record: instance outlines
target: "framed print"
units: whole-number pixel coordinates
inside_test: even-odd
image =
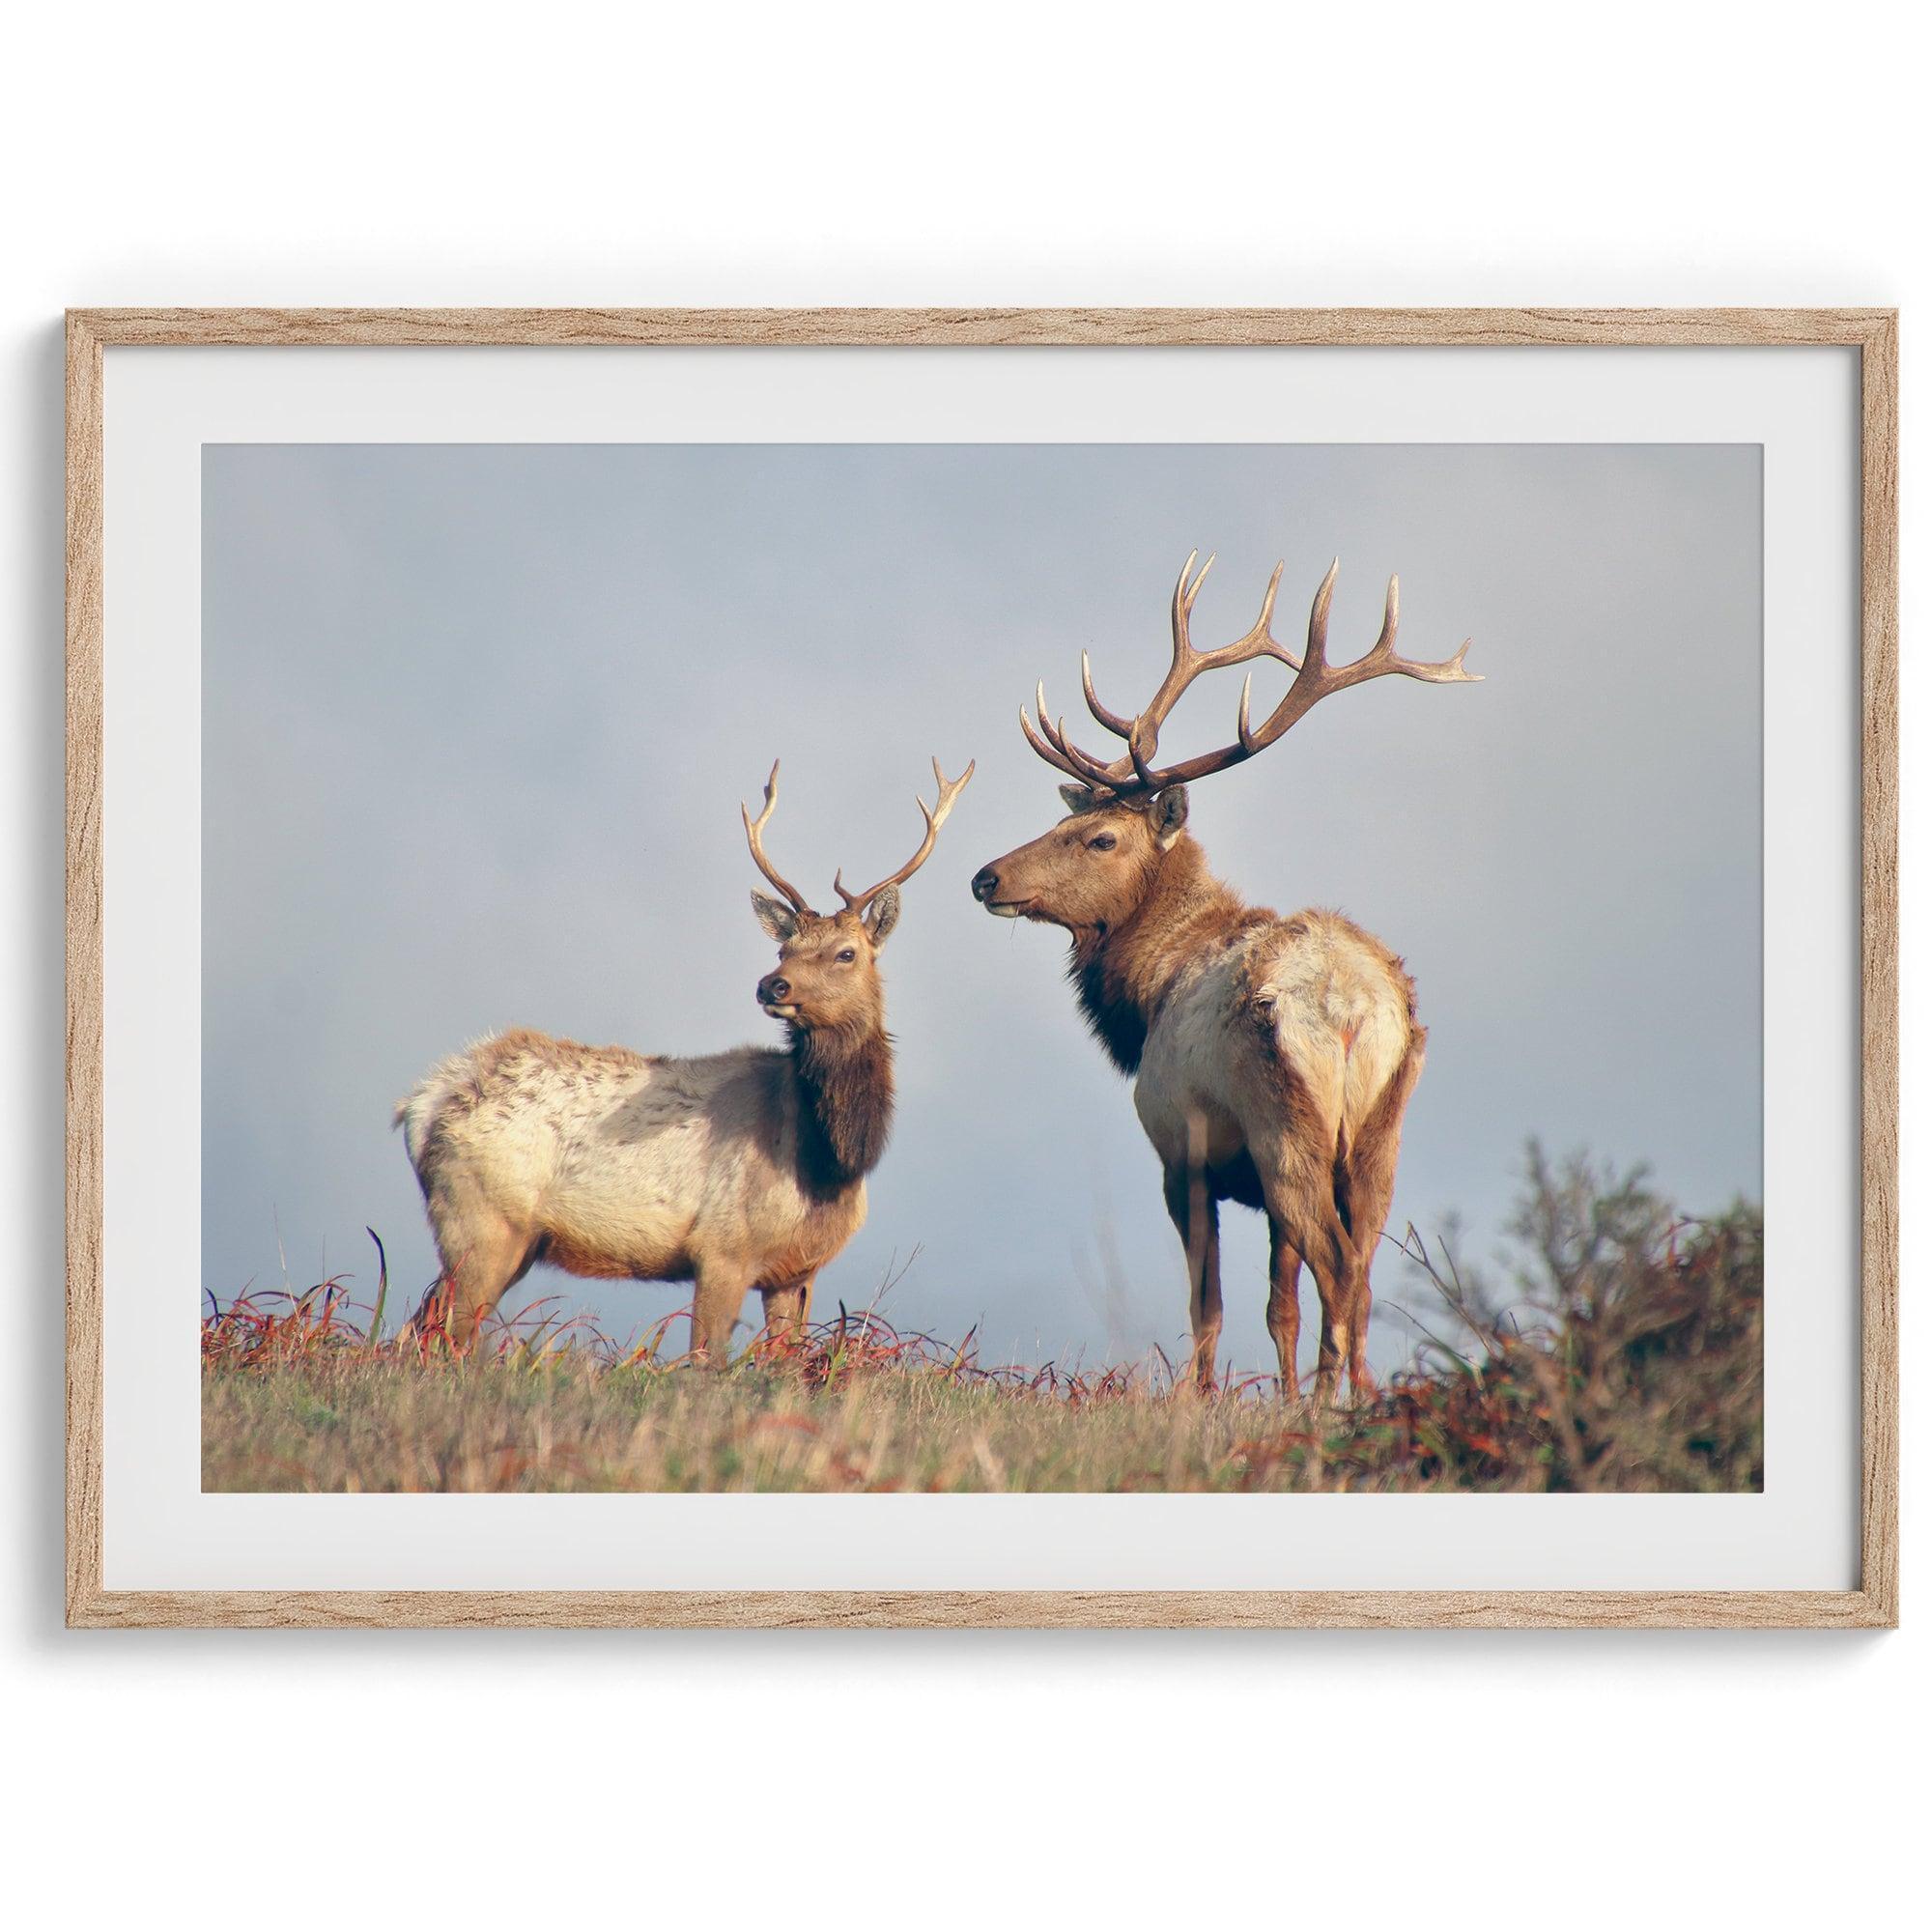
[[[1895,317],[1889,311],[77,311],[69,316],[69,1604],[73,1625],[1883,1625],[1897,1622]]]

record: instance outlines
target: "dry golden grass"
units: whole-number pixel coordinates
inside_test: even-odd
[[[1762,1228],[1745,1206],[1704,1222],[1682,1220],[1634,1176],[1596,1175],[1579,1161],[1555,1171],[1532,1149],[1529,1189],[1513,1229],[1523,1259],[1506,1289],[1460,1265],[1450,1246],[1429,1255],[1411,1230],[1405,1251],[1438,1313],[1413,1362],[1371,1401],[1344,1410],[1282,1398],[1270,1377],[1232,1380],[1208,1397],[1177,1388],[1164,1360],[1083,1374],[982,1365],[973,1349],[900,1334],[876,1314],[836,1318],[789,1348],[762,1338],[722,1375],[665,1359],[668,1316],[639,1348],[616,1350],[587,1330],[537,1317],[459,1358],[434,1334],[406,1346],[369,1341],[382,1317],[359,1322],[333,1282],[299,1296],[242,1299],[204,1321],[203,1487],[225,1491],[1445,1492],[1754,1490],[1762,1486]]]

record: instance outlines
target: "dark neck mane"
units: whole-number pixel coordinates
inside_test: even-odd
[[[1149,889],[1132,913],[1116,927],[1076,931],[1067,970],[1085,1017],[1116,1065],[1127,1074],[1138,1069],[1149,1028],[1177,978],[1203,949],[1272,918],[1266,911],[1247,907],[1236,894],[1210,873],[1199,843],[1184,833],[1154,865]]]
[[[882,1030],[860,1034],[794,1030],[790,1059],[798,1094],[798,1158],[800,1178],[808,1192],[819,1198],[833,1197],[854,1185],[878,1164],[888,1140],[895,1101],[891,1039]]]

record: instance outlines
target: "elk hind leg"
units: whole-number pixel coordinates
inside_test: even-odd
[[[1315,1391],[1317,1401],[1332,1402],[1338,1376],[1353,1346],[1353,1312],[1358,1265],[1354,1245],[1337,1210],[1328,1164],[1312,1159],[1291,1144],[1264,1166],[1259,1160],[1274,1245],[1275,1277],[1269,1303],[1270,1326],[1282,1350],[1282,1333],[1276,1323],[1293,1298],[1293,1257],[1306,1264],[1316,1279],[1322,1316]],[[1298,1338],[1298,1310],[1292,1332]]]
[[[1266,1314],[1267,1329],[1277,1349],[1280,1385],[1283,1396],[1293,1397],[1299,1394],[1297,1359],[1300,1321],[1299,1282],[1302,1260],[1284,1224],[1270,1213],[1270,1284]]]
[[[1247,1146],[1259,1180],[1271,1233],[1270,1328],[1284,1362],[1283,1382],[1296,1376],[1296,1365],[1283,1339],[1298,1340],[1299,1321],[1295,1302],[1295,1264],[1304,1263],[1315,1277],[1321,1312],[1321,1329],[1314,1391],[1318,1402],[1332,1402],[1341,1364],[1348,1359],[1352,1338],[1351,1312],[1357,1263],[1351,1236],[1338,1209],[1335,1187],[1336,1153],[1341,1136],[1345,1080],[1343,1066],[1320,1062],[1304,1068],[1285,1049],[1274,1065],[1278,1079],[1269,1104],[1245,1122]]]
[[[496,1310],[505,1293],[527,1273],[535,1255],[529,1232],[484,1204],[473,1200],[432,1203],[431,1216],[442,1272],[414,1315],[409,1328],[419,1332],[430,1328],[440,1314],[450,1343],[459,1350],[470,1347],[478,1327]]]
[[[1359,1398],[1374,1391],[1366,1362],[1366,1336],[1372,1305],[1371,1268],[1387,1222],[1392,1202],[1405,1111],[1423,1067],[1426,1029],[1411,1023],[1408,1050],[1384,1087],[1336,1174],[1337,1208],[1350,1230],[1359,1260],[1348,1367],[1352,1392]]]

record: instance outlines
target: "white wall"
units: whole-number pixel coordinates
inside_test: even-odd
[[[1905,1811],[1932,1654],[1922,1627],[1889,1636],[919,1637],[70,1635],[59,1628],[60,307],[71,302],[1892,302],[1915,313],[1929,292],[1923,216],[1903,177],[1923,131],[1890,9],[1841,5],[1784,34],[1761,9],[1475,7],[1338,9],[739,6],[652,18],[639,9],[187,6],[34,11],[10,29],[0,563],[7,622],[1,948],[9,1062],[23,1072],[0,1167],[21,1306],[6,1350],[4,1646],[13,1883],[59,1887],[70,1920],[108,1924],[172,1901],[209,1925],[393,1922],[415,1905],[487,1924],[586,1918],[928,1923],[1298,1914],[1471,1923],[1778,1922],[1838,1916],[1906,1871],[1918,1820]],[[1922,840],[1908,847],[1908,942],[1924,931]],[[1908,1026],[1907,1106],[1924,1092],[1924,1027]],[[1906,1293],[1924,1277],[1923,1221],[1907,1220]],[[1923,1493],[1924,1444],[1907,1417],[1908,1501]],[[1909,501],[1907,584],[1926,560]],[[1912,1323],[1907,1380],[1924,1368],[1923,1322]],[[1908,483],[1919,399],[1907,368]],[[1908,1121],[1908,1196],[1924,1145]]]

